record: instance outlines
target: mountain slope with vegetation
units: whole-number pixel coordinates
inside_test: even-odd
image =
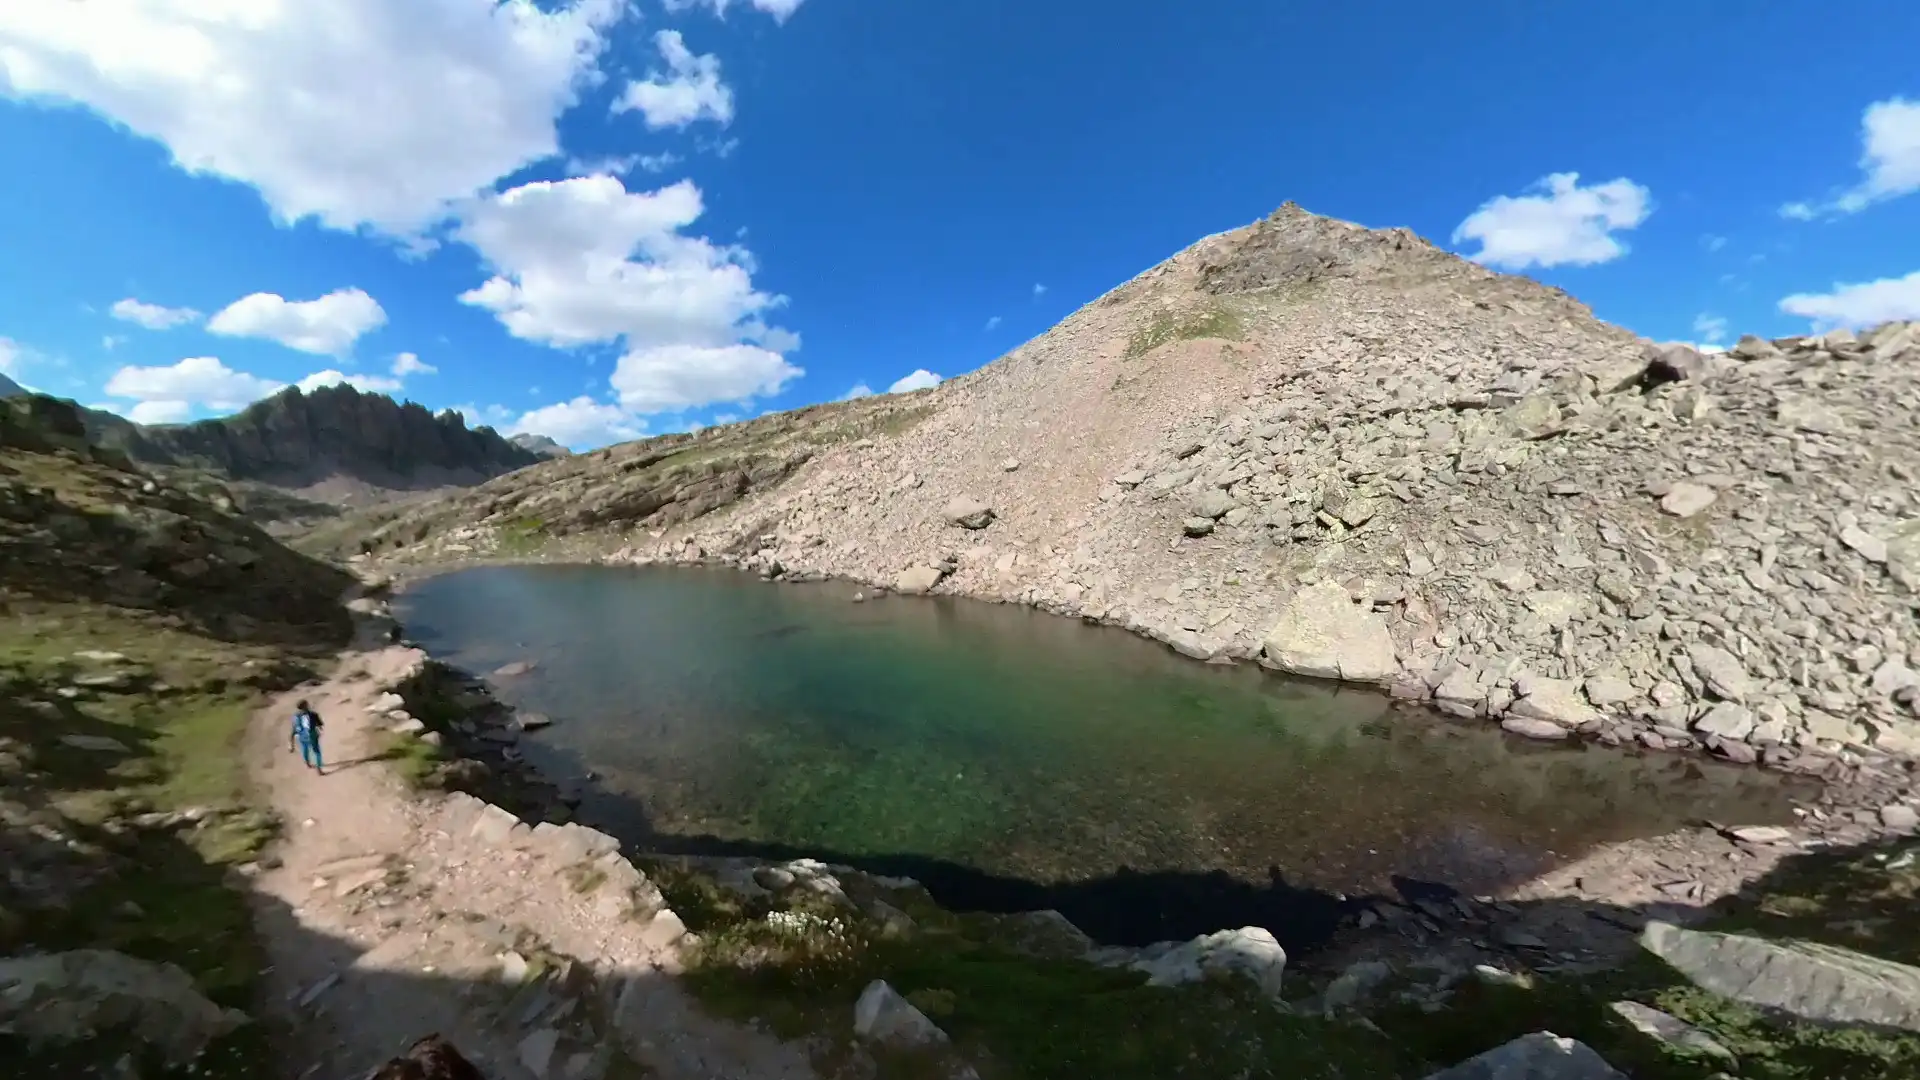
[[[0,403],[0,863],[0,955],[80,947],[114,949],[140,959],[176,964],[220,1007],[251,1008],[262,962],[245,896],[229,880],[275,832],[275,821],[251,800],[239,747],[252,711],[267,693],[298,684],[329,663],[350,632],[341,597],[352,579],[338,569],[292,553],[242,517],[158,481],[118,453],[90,446],[81,414],[70,403],[24,395]],[[32,1049],[14,1035],[0,1035],[0,1057],[38,1075],[87,1075],[85,1063],[146,1053],[114,1034],[81,1048]],[[208,1053],[200,1075],[254,1078],[269,1066],[265,1035],[256,1027],[230,1032]]]

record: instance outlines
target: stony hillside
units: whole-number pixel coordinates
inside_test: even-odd
[[[89,428],[97,443],[123,450],[138,462],[212,470],[226,477],[297,489],[319,488],[323,494],[353,486],[389,491],[469,485],[545,459],[541,453],[519,446],[488,427],[469,428],[460,413],[435,414],[414,402],[399,403],[384,394],[366,393],[344,384],[304,392],[295,386],[252,405],[232,416],[178,425],[136,425],[109,414],[89,412]]]
[[[1771,342],[1748,338],[1724,356],[1653,345],[1603,322],[1562,292],[1461,261],[1405,230],[1368,230],[1286,206],[1261,222],[1202,240],[982,370],[921,393],[812,408],[687,437],[648,440],[546,464],[416,508],[357,521],[334,541],[417,562],[492,553],[663,560],[722,557],[771,575],[836,575],[895,587],[1015,601],[1128,626],[1198,658],[1254,659],[1286,672],[1372,684],[1541,739],[1582,735],[1659,747],[1703,745],[1725,756],[1820,771],[1836,759],[1920,754],[1920,638],[1913,633],[1920,555],[1920,325]]]

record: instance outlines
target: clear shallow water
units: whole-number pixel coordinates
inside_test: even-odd
[[[1789,791],[1776,776],[1684,758],[1524,743],[1485,725],[1393,710],[1382,696],[1281,679],[1254,668],[1204,667],[1127,633],[1011,607],[947,599],[886,598],[854,605],[848,584],[770,585],[744,574],[704,569],[528,566],[478,568],[424,580],[399,599],[408,634],[439,658],[482,674],[514,660],[537,663],[528,675],[492,680],[504,701],[554,717],[555,726],[523,741],[528,758],[548,770],[599,776],[581,816],[637,844],[670,850],[808,854],[916,875],[948,903],[999,910],[1056,906],[1106,940],[1171,936],[1243,923],[1274,907],[1294,918],[1329,918],[1330,894],[1384,890],[1406,877],[1481,893],[1525,878],[1602,842],[1654,834],[1700,818],[1759,823],[1787,818]]]

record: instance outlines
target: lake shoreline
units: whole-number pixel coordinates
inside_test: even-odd
[[[1677,914],[1734,892],[1785,857],[1801,851],[1860,842],[1885,830],[1878,829],[1877,804],[1890,798],[1885,784],[1835,783],[1830,780],[1798,807],[1794,826],[1749,828],[1750,823],[1706,823],[1664,835],[1605,845],[1560,868],[1502,894],[1460,899],[1457,904],[1426,904],[1388,897],[1355,897],[1343,914],[1341,930],[1328,942],[1327,957],[1371,957],[1409,947],[1430,949],[1447,934],[1469,937],[1486,946],[1499,933],[1485,915],[1505,905],[1563,899],[1615,912],[1664,903]],[[445,561],[426,567],[393,568],[382,577],[385,586],[397,592],[454,571],[492,565],[553,564],[563,560],[483,558]],[[549,807],[579,806],[579,791],[567,792],[567,779],[541,777],[534,765],[493,754],[489,768],[514,775],[527,791],[548,791]],[[502,707],[494,730],[518,730],[511,711]],[[469,687],[485,687],[487,672],[464,672]],[[869,590],[871,584],[823,578],[809,578]],[[1529,930],[1508,935],[1524,942],[1545,939]],[[571,565],[607,565],[606,561],[566,560]],[[725,567],[721,560],[705,560],[703,565]],[[1675,876],[1686,888],[1674,892]]]

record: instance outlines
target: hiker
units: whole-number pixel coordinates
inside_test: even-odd
[[[305,699],[297,702],[291,731],[289,749],[291,753],[297,747],[305,764],[324,775],[324,764],[321,747],[321,734],[324,726],[322,720]]]

